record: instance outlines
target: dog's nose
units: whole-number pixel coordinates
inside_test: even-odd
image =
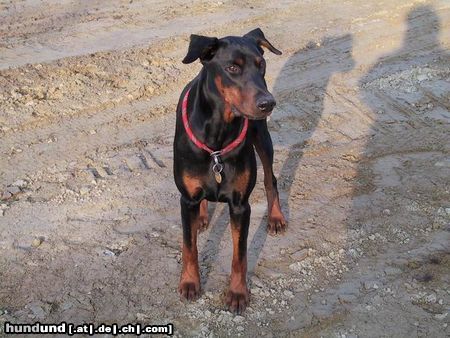
[[[257,102],[257,107],[263,112],[271,112],[275,106],[276,104],[276,102],[273,97],[264,97]]]

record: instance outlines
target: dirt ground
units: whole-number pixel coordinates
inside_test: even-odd
[[[0,1],[0,322],[17,322],[174,323],[176,337],[264,336],[269,337],[449,337],[450,314],[450,5],[449,1],[306,1],[216,1],[99,1],[23,1]],[[275,167],[283,208],[290,222],[287,235],[279,237],[266,236],[266,202],[260,166],[257,185],[251,198],[252,216],[249,237],[249,283],[252,303],[243,316],[232,316],[222,304],[231,266],[231,237],[228,225],[228,209],[220,204],[210,206],[211,225],[200,237],[199,246],[203,296],[193,304],[181,301],[176,291],[181,269],[179,195],[172,178],[172,144],[176,103],[182,87],[200,70],[200,64],[182,65],[191,32],[212,36],[241,35],[259,26],[274,45],[283,51],[282,57],[267,53],[267,82],[279,102],[268,124],[275,146]]]

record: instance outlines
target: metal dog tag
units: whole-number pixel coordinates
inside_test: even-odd
[[[215,151],[217,152],[214,152],[210,155],[213,157],[214,163],[212,170],[214,174],[216,182],[219,184],[222,182],[222,177],[221,173],[223,169],[223,165],[224,164],[220,163],[220,151]]]
[[[220,184],[222,181],[222,176],[220,172],[216,172],[214,173],[215,175],[215,179],[218,184]]]

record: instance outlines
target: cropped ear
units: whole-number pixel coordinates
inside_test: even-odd
[[[244,35],[244,37],[252,39],[256,41],[256,42],[259,46],[263,46],[270,50],[273,53],[277,55],[281,55],[283,53],[277,49],[265,38],[264,34],[260,28],[257,28]]]
[[[209,37],[192,34],[190,37],[190,42],[187,55],[185,57],[182,61],[183,63],[188,64],[193,62],[199,58],[201,62],[210,60],[214,55],[218,47],[218,39],[214,37]]]

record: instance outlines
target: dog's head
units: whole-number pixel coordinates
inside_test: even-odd
[[[196,35],[191,35],[189,50],[182,62],[187,64],[199,59],[208,73],[211,85],[224,101],[226,113],[238,116],[244,116],[251,119],[263,119],[270,115],[276,103],[273,95],[269,92],[264,78],[266,67],[263,46],[279,56],[282,52],[275,48],[265,37],[262,31],[258,27],[241,37],[229,36],[221,39]]]

